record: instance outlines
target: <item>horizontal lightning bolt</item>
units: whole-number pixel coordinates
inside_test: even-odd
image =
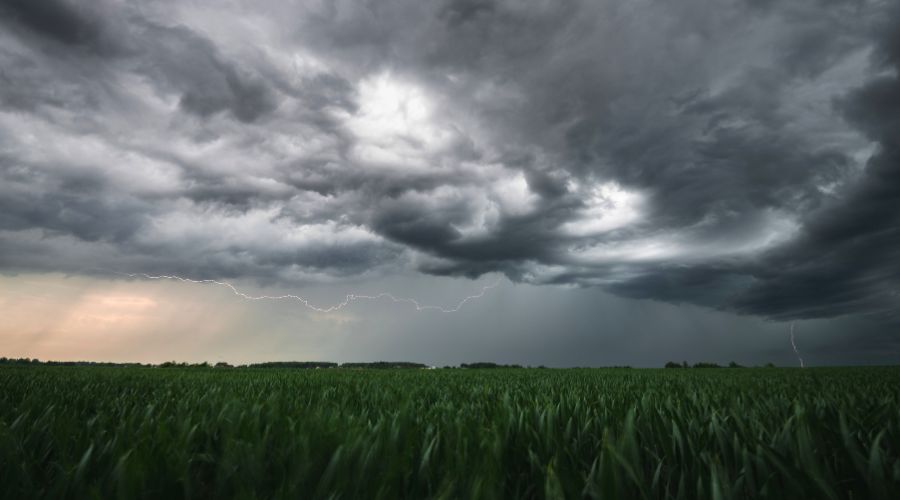
[[[185,283],[204,284],[212,284],[228,288],[236,295],[247,300],[293,300],[299,302],[308,309],[321,313],[330,313],[338,311],[346,307],[351,303],[360,300],[375,300],[388,299],[395,303],[408,303],[413,305],[417,311],[431,310],[446,313],[458,312],[467,302],[483,297],[487,291],[498,286],[501,278],[490,284],[483,286],[478,293],[465,297],[453,307],[448,308],[435,305],[424,305],[412,298],[400,298],[385,292],[374,295],[350,294],[346,295],[343,301],[327,307],[319,307],[314,305],[307,299],[297,295],[290,294],[274,296],[266,295],[249,295],[238,290],[235,286],[228,282],[209,279],[198,280],[172,275],[151,275],[143,273],[116,273],[121,275],[136,278],[140,277],[152,280],[173,280]]]

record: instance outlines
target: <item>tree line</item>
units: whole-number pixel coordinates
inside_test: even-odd
[[[43,361],[31,358],[14,358],[0,357],[0,365],[35,365],[58,366],[95,366],[118,367],[175,368],[257,369],[337,369],[417,369],[436,368],[422,363],[401,361],[351,362],[341,363],[322,361],[276,361],[234,365],[224,362],[212,364],[206,362],[192,363],[169,361],[157,364],[128,362],[128,363],[82,361]],[[542,365],[535,367],[516,364],[502,364],[490,362],[475,362],[471,363],[462,363],[458,366],[444,366],[445,369],[457,368],[464,369],[529,369],[534,368],[543,369],[548,368]],[[669,360],[663,367],[667,369],[704,368],[744,368],[733,361],[725,366],[708,362],[699,362],[691,365],[684,361],[680,363]],[[608,368],[632,368],[629,366],[613,366]],[[773,363],[767,363],[763,367],[774,367]]]
[[[670,361],[664,365],[664,368],[669,369],[692,368],[724,368],[724,366],[715,363],[705,362],[700,362],[690,365],[685,361],[681,363]],[[733,361],[727,365],[727,368],[743,368],[745,367]],[[763,366],[770,369],[776,366],[773,363],[769,362]]]

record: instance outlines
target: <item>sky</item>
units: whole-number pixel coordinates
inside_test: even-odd
[[[789,340],[790,324],[806,365],[900,363],[900,5],[888,0],[688,0],[682,1],[282,0],[1,0],[0,5],[0,318],[0,356],[126,361],[408,360],[440,365],[480,361],[556,366],[659,366],[667,361],[800,364]],[[399,297],[351,300],[338,310],[320,312],[354,294]],[[250,296],[291,295],[305,299],[247,300],[233,291]],[[219,281],[196,284],[157,276]]]

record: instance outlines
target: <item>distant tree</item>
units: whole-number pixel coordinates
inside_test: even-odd
[[[676,362],[669,361],[663,366],[668,369],[682,368],[682,365]]]
[[[233,368],[233,366],[226,362],[218,362],[213,366],[216,368]]]
[[[475,362],[473,363],[461,363],[459,368],[474,369],[479,369],[498,368],[501,366],[497,364],[490,362]]]
[[[689,368],[688,362],[684,361],[682,363],[682,368]]]
[[[476,369],[482,369],[505,368],[522,368],[522,366],[518,364],[511,364],[507,365],[499,364],[491,362],[477,362],[473,363],[462,363],[459,368]]]
[[[775,368],[775,365],[771,362],[769,362],[764,365],[767,368]]]
[[[398,369],[402,368],[409,369],[420,369],[427,368],[427,365],[421,363],[407,362],[393,362],[380,361],[376,362],[344,363],[340,365],[341,368],[360,369]]]
[[[288,368],[307,369],[330,368],[336,368],[339,364],[332,362],[308,361],[280,361],[276,362],[270,362],[258,363],[247,365],[251,368]]]
[[[742,368],[742,366],[733,361],[731,361],[728,366],[730,368]]]
[[[693,368],[720,368],[720,365],[719,365],[715,363],[702,362],[698,362],[693,365]]]

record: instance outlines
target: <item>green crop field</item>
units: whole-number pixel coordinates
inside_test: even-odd
[[[5,498],[576,498],[897,498],[900,484],[900,368],[614,370],[610,369],[384,370],[192,369],[0,366],[0,497]]]

